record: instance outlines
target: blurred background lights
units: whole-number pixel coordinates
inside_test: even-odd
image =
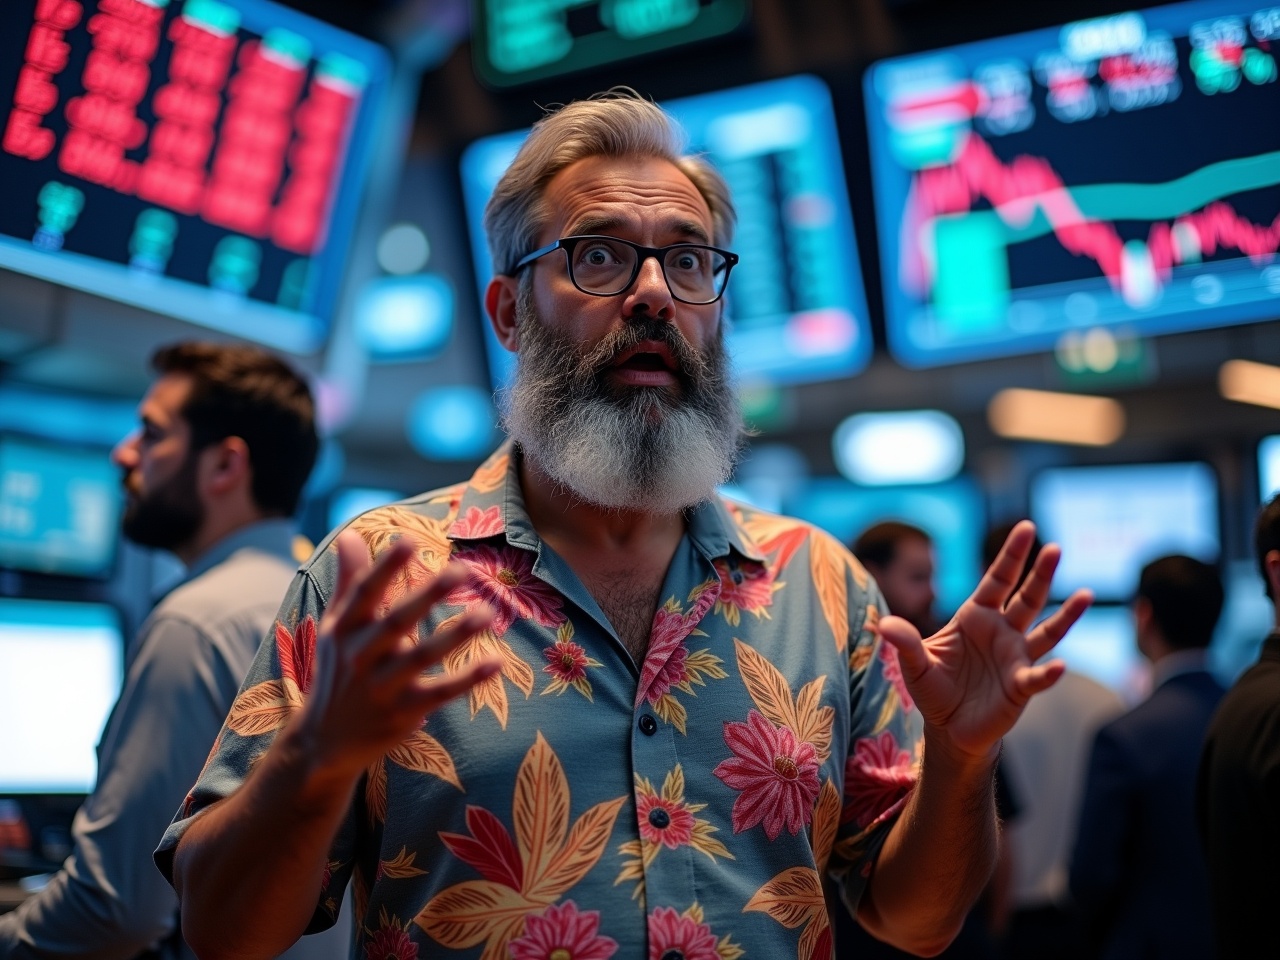
[[[356,330],[362,344],[374,360],[427,359],[442,350],[451,335],[454,319],[454,294],[449,281],[433,273],[410,277],[377,279],[366,284],[358,297],[355,314]]]
[[[305,501],[325,496],[337,486],[346,469],[346,457],[342,444],[335,438],[329,437],[321,440],[315,463],[305,485],[302,496]]]
[[[1220,367],[1218,380],[1221,396],[1233,401],[1280,409],[1280,367],[1248,360],[1234,359],[1226,362]]]
[[[419,454],[430,460],[471,460],[479,458],[490,452],[496,441],[495,414],[490,393],[472,386],[451,386],[431,389],[420,394],[412,403],[407,415],[406,430],[410,444]]]
[[[1008,438],[1091,446],[1105,446],[1115,443],[1124,433],[1126,421],[1123,407],[1113,398],[1014,388],[999,391],[988,405],[988,423],[997,435]]]
[[[379,266],[386,272],[393,275],[404,275],[417,273],[425,267],[430,257],[430,244],[425,234],[417,225],[410,223],[399,223],[391,226],[383,233],[377,244],[376,255]]]
[[[887,485],[940,482],[955,476],[963,465],[965,450],[963,433],[958,423],[947,414],[934,410],[856,414],[841,422],[833,436],[833,451],[837,467],[846,478],[863,485]]]
[[[1262,439],[1259,444],[1258,454],[1260,489],[1259,487],[1260,500],[1265,502],[1275,495],[1280,492],[1280,434],[1268,436]]]
[[[133,401],[100,399],[17,387],[0,387],[0,432],[12,431],[68,443],[111,447],[138,428],[136,406]]]

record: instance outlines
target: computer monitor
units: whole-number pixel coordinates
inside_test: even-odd
[[[93,788],[97,773],[96,747],[110,711],[119,694],[123,678],[124,654],[120,619],[114,608],[101,603],[43,601],[0,598],[0,731],[0,795],[88,794]]]
[[[110,463],[108,450],[57,445],[11,436],[0,436],[0,566],[41,573],[100,578],[110,575],[119,538],[119,517],[122,503],[120,471]]]
[[[1052,28],[880,61],[866,73],[865,89],[889,350],[903,363],[918,367],[1052,349],[1065,333],[1096,327],[1147,335],[1272,319],[1280,307],[1280,134],[1276,50],[1280,35],[1280,8],[1215,0],[1193,2],[1118,13]]]
[[[1044,541],[1059,543],[1063,554],[1054,579],[1052,595],[1061,599],[1080,587],[1089,587],[1100,601],[1128,602],[1134,596],[1141,568],[1150,561],[1167,554],[1186,554],[1206,562],[1216,562],[1221,551],[1217,480],[1209,465],[1197,462],[1052,468],[1033,476],[1030,491],[1030,512]]]
[[[382,47],[268,0],[201,0],[104,3],[5,0],[0,6],[0,236],[0,266],[293,352],[311,352],[323,344],[336,306],[363,186],[373,153],[382,147],[375,133],[391,67]]]
[[[1272,435],[1262,439],[1259,443],[1258,450],[1259,494],[1260,502],[1265,503],[1280,492],[1280,435]]]
[[[894,487],[862,487],[840,478],[814,478],[784,504],[786,513],[820,526],[847,546],[864,530],[879,521],[898,520],[918,527],[928,533],[934,544],[936,605],[939,613],[948,615],[956,610],[975,588],[980,577],[980,545],[985,523],[985,505],[980,491],[970,479],[962,477],[947,482],[927,485]]]
[[[391,489],[362,487],[349,487],[334,491],[330,496],[328,512],[328,527],[332,530],[367,511],[403,499],[405,494]]]

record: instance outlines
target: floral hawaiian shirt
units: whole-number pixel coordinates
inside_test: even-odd
[[[916,779],[921,727],[892,648],[878,641],[875,627],[882,600],[873,581],[839,542],[814,527],[718,498],[695,509],[666,576],[644,663],[635,664],[599,606],[565,562],[540,540],[524,509],[515,451],[508,443],[465,483],[367,512],[351,523],[375,557],[402,535],[412,536],[429,571],[460,560],[477,574],[418,627],[429,632],[481,600],[498,611],[493,626],[445,659],[446,672],[488,653],[502,658],[502,672],[428,717],[422,728],[368,769],[331,852],[313,926],[324,926],[352,882],[358,957],[548,960],[720,960],[830,957],[833,943],[821,878],[828,873],[841,883],[846,903],[856,905],[884,837]],[[156,854],[163,870],[192,815],[235,790],[309,691],[317,623],[334,589],[337,565],[331,538],[299,572],[197,783]],[[420,578],[408,572],[394,585],[388,604]]]

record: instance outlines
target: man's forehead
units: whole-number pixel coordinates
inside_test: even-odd
[[[712,216],[707,202],[692,180],[674,164],[662,158],[593,156],[577,161],[557,173],[548,184],[545,195],[555,226],[575,228],[573,232],[596,232],[608,227],[639,226],[642,220],[654,220],[663,230],[710,239],[713,231]],[[592,228],[582,231],[575,229],[580,223]]]
[[[167,423],[181,419],[181,411],[191,391],[192,380],[189,375],[181,373],[166,373],[157,378],[148,390],[139,407],[139,415],[158,423]]]

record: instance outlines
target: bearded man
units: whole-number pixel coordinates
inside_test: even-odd
[[[743,434],[725,363],[723,307],[735,218],[725,182],[706,162],[682,156],[675,128],[662,110],[624,91],[563,107],[536,125],[488,204],[485,224],[497,270],[484,303],[500,343],[519,354],[516,382],[503,404],[510,440],[468,482],[365,514],[325,545],[298,576],[207,766],[156,855],[183,899],[184,931],[205,957],[270,956],[310,926],[323,925],[348,880],[354,885],[358,953],[364,956],[693,960],[833,955],[822,875],[838,877],[846,904],[875,935],[925,953],[947,944],[992,867],[996,832],[991,773],[1001,738],[1029,698],[1061,675],[1062,664],[1033,666],[1089,603],[1084,593],[1027,634],[1044,603],[1058,551],[1047,547],[1024,586],[1013,589],[1034,533],[1023,524],[956,618],[927,642],[905,620],[880,618],[877,586],[838,542],[809,526],[720,499]]]
[[[177,900],[151,863],[151,851],[204,761],[297,565],[292,556],[295,508],[317,452],[313,403],[307,384],[281,360],[254,347],[188,342],[161,348],[151,360],[158,376],[139,406],[140,427],[112,451],[125,490],[124,536],[138,545],[170,551],[186,565],[186,576],[152,610],[128,650],[125,686],[102,734],[96,786],[74,818],[72,855],[42,889],[0,920],[0,958],[69,957],[99,960],[144,956],[172,958],[193,956],[180,936]],[[341,957],[342,930],[288,954],[291,960]]]

